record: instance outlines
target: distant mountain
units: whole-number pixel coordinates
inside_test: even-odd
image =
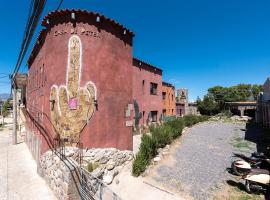
[[[0,93],[0,99],[3,100],[7,100],[10,96],[10,94],[6,93]]]

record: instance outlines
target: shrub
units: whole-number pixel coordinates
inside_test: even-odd
[[[187,115],[183,117],[184,125],[188,127],[189,127],[197,123],[198,121],[198,120],[197,116],[191,115]]]
[[[87,169],[90,173],[91,172],[98,168],[99,166],[99,164],[95,162],[94,163],[90,162],[87,164]]]
[[[157,154],[157,146],[156,142],[152,136],[150,135],[144,134],[141,139],[140,151],[141,153],[145,158],[145,159],[149,159],[149,160]]]
[[[132,174],[137,177],[138,176],[145,171],[147,166],[148,166],[149,162],[141,152],[139,152],[136,156],[134,161],[133,163],[132,170]]]
[[[178,119],[173,120],[166,123],[168,125],[171,127],[172,135],[173,139],[177,138],[178,137],[182,134],[182,131],[184,127],[184,123],[182,118],[178,118]]]
[[[166,144],[167,144],[171,143],[172,139],[172,130],[170,126],[165,124],[160,126],[159,126],[153,129],[151,133],[153,138],[156,142],[158,148],[162,148],[166,146]]]
[[[233,115],[233,113],[229,110],[223,110],[222,112],[218,114],[219,116],[224,117],[222,116],[227,117],[232,117]]]

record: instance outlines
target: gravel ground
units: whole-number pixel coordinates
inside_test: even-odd
[[[187,193],[195,199],[204,200],[209,199],[215,190],[222,187],[222,186],[230,176],[226,170],[230,166],[232,153],[236,151],[240,152],[249,153],[256,150],[256,144],[250,141],[244,140],[246,133],[245,124],[237,124],[227,123],[212,122],[208,123],[202,123],[192,128],[189,132],[182,136],[180,145],[176,149],[174,156],[173,155],[174,160],[171,160],[165,165],[158,166],[156,175],[152,177],[166,187],[173,188],[180,192]]]

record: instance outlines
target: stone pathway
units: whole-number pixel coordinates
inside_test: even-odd
[[[228,123],[211,122],[209,123],[203,123],[191,128],[191,130],[182,136],[180,144],[176,145],[174,155],[155,167],[155,174],[154,172],[151,178],[160,184],[168,188],[173,189],[178,192],[187,194],[197,200],[202,200],[209,199],[213,191],[222,186],[226,180],[230,176],[226,170],[229,166],[230,168],[232,152],[237,151],[249,153],[256,150],[256,145],[252,142],[244,141],[245,133],[245,125]]]
[[[52,192],[48,187],[45,182],[37,173],[37,169],[36,164],[31,155],[24,141],[16,145],[12,145],[12,138],[11,133],[12,123],[8,123],[4,129],[0,130],[0,200],[57,200]]]

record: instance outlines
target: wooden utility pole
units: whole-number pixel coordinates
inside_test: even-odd
[[[14,83],[13,88],[13,136],[12,140],[13,138],[13,143],[14,145],[17,144],[17,89]]]

